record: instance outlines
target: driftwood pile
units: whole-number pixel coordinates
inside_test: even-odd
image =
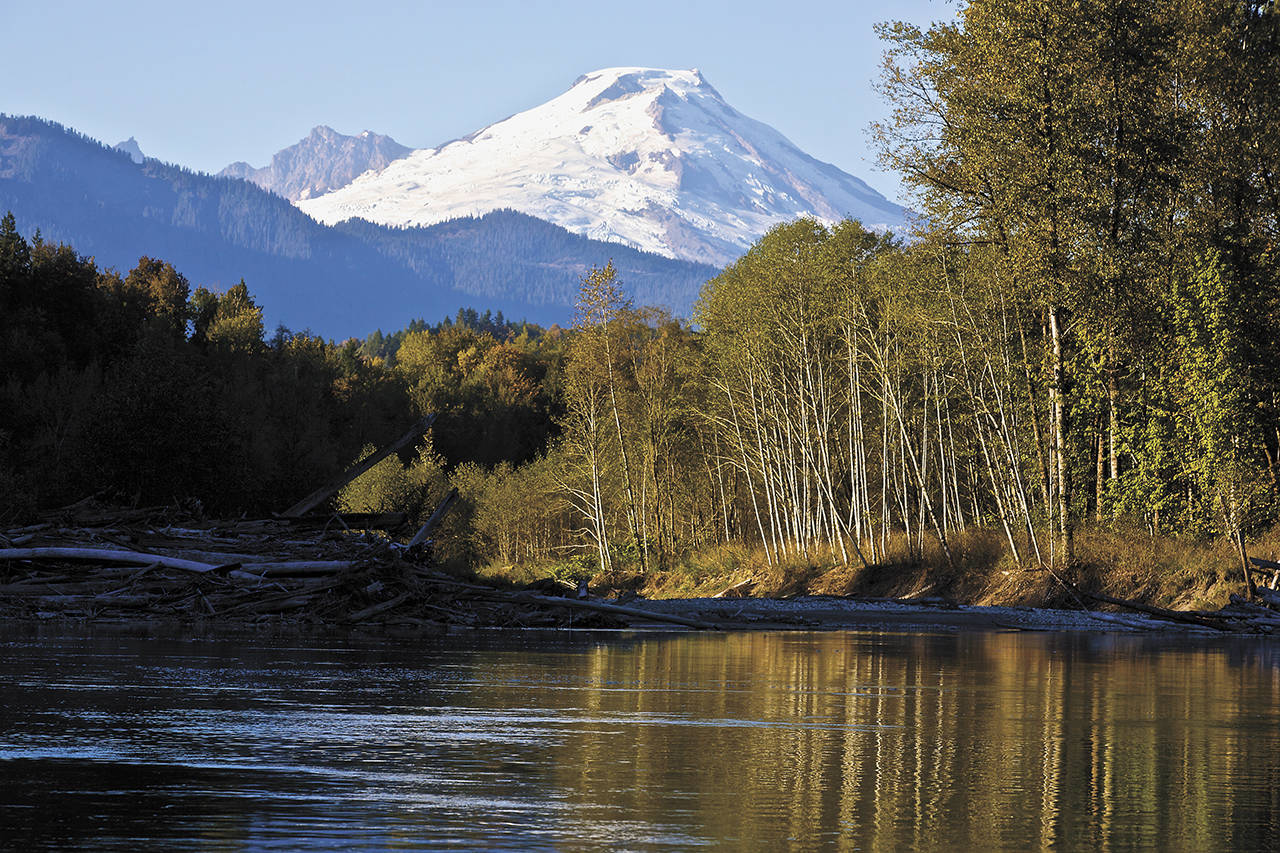
[[[360,626],[400,626],[432,633],[452,627],[622,627],[649,622],[673,622],[690,627],[712,627],[707,624],[592,600],[585,601],[497,587],[457,578],[433,566],[426,549],[404,545],[378,531],[354,528],[357,524],[388,519],[348,516],[221,521],[175,520],[167,509],[112,511],[89,507],[80,515],[0,532],[0,618],[69,618],[117,621],[172,619],[229,623],[279,622]]]
[[[416,424],[404,436],[353,466],[344,474],[274,518],[218,521],[176,508],[109,509],[87,500],[45,516],[39,524],[0,530],[0,618],[70,618],[104,620],[202,619],[221,624],[276,622],[406,627],[426,632],[441,632],[451,627],[624,627],[653,622],[712,629],[709,623],[607,603],[501,588],[455,577],[435,566],[430,558],[431,535],[457,494],[452,491],[416,533],[403,542],[387,534],[406,525],[404,513],[348,514],[317,512],[339,489],[384,458],[420,438],[435,418],[429,416]]]

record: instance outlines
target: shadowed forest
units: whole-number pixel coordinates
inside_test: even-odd
[[[437,556],[455,564],[523,578],[583,576],[684,593],[751,578],[760,592],[868,590],[938,590],[1025,600],[1027,576],[1048,596],[1050,576],[1063,571],[1192,598],[1251,583],[1246,556],[1271,551],[1280,504],[1280,15],[1272,1],[1190,2],[1171,9],[1118,0],[1035,5],[973,0],[952,25],[881,27],[888,48],[881,85],[892,116],[875,130],[882,156],[916,190],[919,230],[897,237],[805,220],[779,225],[704,287],[691,323],[630,303],[612,265],[585,277],[573,327],[549,329],[466,310],[453,319],[337,344],[283,329],[268,334],[248,286],[212,293],[159,259],[144,258],[127,274],[101,269],[73,248],[24,237],[12,214],[0,225],[0,521],[92,496],[133,504],[187,503],[220,514],[280,510],[429,411],[440,415],[427,441],[406,458],[389,458],[340,493],[339,510],[409,512],[421,521],[452,486],[462,495]],[[987,585],[964,586],[975,571]]]

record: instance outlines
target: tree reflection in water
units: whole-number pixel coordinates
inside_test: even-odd
[[[770,633],[649,635],[523,634],[451,639],[434,643],[326,637],[187,641],[9,632],[0,671],[7,685],[0,713],[0,814],[13,842],[124,849],[157,842],[253,848],[278,842],[300,846],[678,849],[709,843],[747,849],[1274,849],[1280,846],[1280,653],[1270,641],[1183,641],[1115,635]]]

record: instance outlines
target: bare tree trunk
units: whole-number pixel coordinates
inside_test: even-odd
[[[955,564],[945,531],[942,526],[929,495],[925,478],[927,471],[918,459],[907,431],[899,398],[895,397],[892,404],[902,439],[904,453],[917,482],[920,493],[922,515],[926,513],[933,525],[938,540],[949,568],[954,568]],[[921,524],[921,535],[923,535],[923,524]],[[927,401],[924,409],[927,414]]]
[[[1234,535],[1235,542],[1241,561],[1247,595],[1250,599],[1255,598],[1257,590],[1251,574],[1251,566],[1248,557],[1243,532],[1243,526],[1237,522],[1235,526]]]
[[[647,544],[642,537],[639,527],[637,514],[638,509],[632,482],[630,461],[626,443],[621,426],[617,399],[611,350],[606,347],[606,356],[608,371],[609,395],[621,457],[624,479],[624,485],[628,501],[627,516],[630,529],[639,553],[642,573],[648,573]]]
[[[1053,436],[1056,453],[1057,529],[1059,543],[1058,553],[1063,566],[1070,566],[1074,559],[1074,532],[1070,515],[1071,489],[1067,440],[1069,425],[1069,417],[1063,345],[1062,308],[1055,304],[1049,309],[1049,322],[1051,339],[1054,406]]]
[[[950,402],[950,398],[944,398],[947,438],[952,461],[951,468],[953,493],[955,513],[959,530],[963,533],[966,528],[966,523],[960,490],[960,470],[959,457],[956,451]]]
[[[1105,495],[1105,470],[1104,437],[1101,422],[1101,414],[1098,419],[1098,428],[1095,433],[1096,464],[1095,469],[1095,521],[1100,523],[1103,518],[1103,510]]]
[[[1103,497],[1109,502],[1114,500],[1115,483],[1119,475],[1119,458],[1118,443],[1119,427],[1117,370],[1114,340],[1109,343],[1108,360],[1108,459],[1109,463],[1108,478],[1109,485]]]
[[[765,528],[758,503],[752,476],[748,450],[748,442],[742,431],[741,425],[732,392],[726,384],[724,389],[729,402],[730,412],[733,420],[736,437],[742,459],[742,467],[747,480],[747,490],[750,497],[753,511],[761,537],[761,544],[765,551],[766,561],[769,565],[773,565],[777,562],[774,551],[770,547],[770,540]]]
[[[1050,490],[1050,463],[1047,459],[1045,440],[1041,430],[1039,415],[1039,399],[1032,373],[1031,364],[1026,338],[1024,325],[1019,319],[1018,328],[1023,356],[1023,368],[1029,404],[1029,410],[1039,466],[1039,483],[1048,518],[1052,510],[1052,504]]]

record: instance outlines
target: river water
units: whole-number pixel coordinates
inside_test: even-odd
[[[1116,635],[982,633],[915,635],[862,633],[617,634],[580,632],[493,634],[430,641],[329,636],[170,638],[97,631],[86,636],[11,627],[0,634],[0,844],[10,849],[180,849],[935,850],[1280,850],[1280,642],[1182,640]]]

